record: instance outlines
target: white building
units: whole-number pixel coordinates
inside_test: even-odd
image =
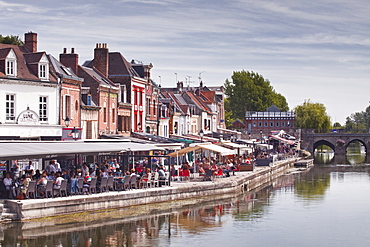
[[[58,78],[49,71],[50,66],[48,58],[45,52],[37,52],[37,34],[28,32],[25,36],[25,45],[21,46],[4,44],[0,44],[0,101],[2,105],[0,108],[0,139],[29,139],[52,140],[60,140],[62,133],[62,129],[59,122],[59,87]]]

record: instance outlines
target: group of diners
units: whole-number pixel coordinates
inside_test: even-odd
[[[43,198],[72,195],[90,194],[112,190],[123,190],[152,187],[160,187],[168,183],[169,176],[169,172],[166,172],[164,166],[158,163],[155,164],[153,171],[142,162],[136,162],[130,169],[122,170],[116,159],[112,159],[109,161],[104,161],[101,165],[84,163],[79,169],[61,169],[60,164],[53,160],[50,163],[43,171],[34,170],[31,160],[19,177],[17,169],[12,169],[8,172],[4,171],[2,180],[0,184],[0,194],[3,198],[10,199]]]
[[[190,163],[185,161],[177,170],[175,165],[171,165],[171,175],[173,179],[184,180],[190,180],[190,176],[196,177],[200,177],[204,180],[211,180],[215,177],[230,177],[231,175],[235,175],[235,172],[238,171],[241,164],[250,164],[254,162],[254,156],[251,154],[244,154],[240,156],[236,155],[227,156],[211,157],[212,158],[205,157],[199,158],[194,162]],[[195,174],[198,176],[193,176]]]

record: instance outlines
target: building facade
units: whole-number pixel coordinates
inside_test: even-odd
[[[295,113],[292,111],[285,112],[281,112],[279,108],[274,105],[270,107],[264,112],[257,112],[247,111],[245,117],[245,129],[247,133],[255,134],[257,133],[268,134],[272,131],[283,130],[288,133],[294,132],[295,126]]]
[[[59,109],[60,95],[60,86],[58,76],[50,69],[51,65],[48,57],[46,53],[37,51],[37,33],[25,33],[25,45],[21,46],[4,44],[0,44],[0,101],[3,106],[0,109],[0,139],[26,139],[49,140],[60,140],[62,135],[62,128],[60,124],[60,113]]]

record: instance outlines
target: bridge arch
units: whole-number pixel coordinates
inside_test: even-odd
[[[336,148],[334,144],[326,140],[318,140],[320,141],[316,141],[313,146],[313,153],[319,146],[324,145],[329,146],[335,153],[335,148]]]
[[[360,139],[352,139],[346,144],[345,148],[346,152],[348,147],[351,143],[356,142],[358,142],[362,144],[363,145],[365,149],[365,153],[367,154],[368,152],[366,143],[364,141]]]

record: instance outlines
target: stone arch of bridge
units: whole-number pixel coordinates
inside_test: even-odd
[[[313,146],[313,151],[315,151],[319,146],[324,145],[329,146],[335,153],[335,145],[332,143],[326,140],[318,140],[320,141],[316,141]]]
[[[367,154],[367,146],[365,142],[363,140],[359,139],[352,139],[346,144],[345,148],[346,150],[348,146],[353,142],[359,142],[365,147],[365,151]]]

